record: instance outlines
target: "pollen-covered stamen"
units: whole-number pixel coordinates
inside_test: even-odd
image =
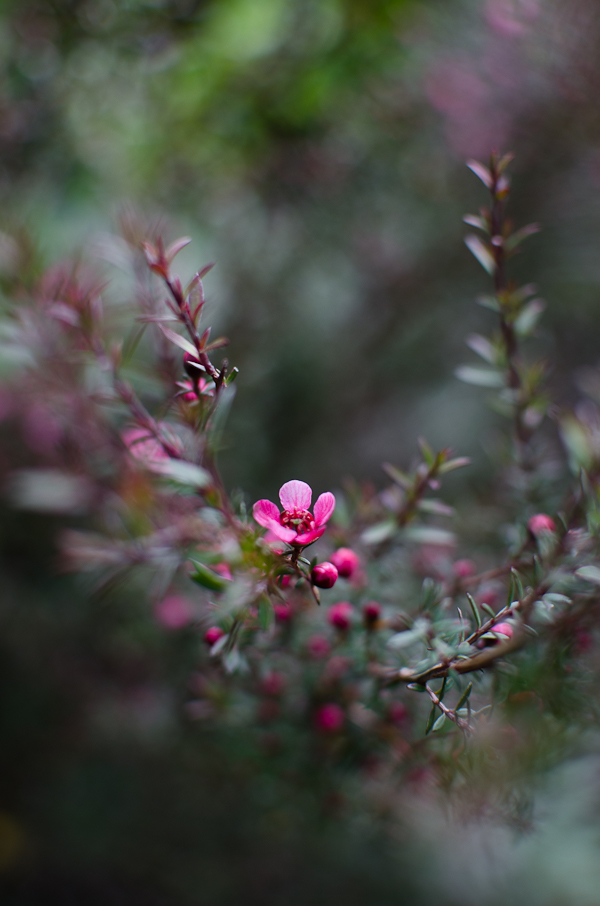
[[[293,528],[299,535],[313,530],[315,526],[314,518],[308,510],[302,509],[295,509],[293,510],[284,510],[280,515],[280,523],[284,526]]]

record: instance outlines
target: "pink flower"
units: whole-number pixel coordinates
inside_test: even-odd
[[[169,459],[167,454],[158,440],[151,435],[149,431],[138,427],[131,427],[122,432],[122,438],[130,453],[135,459],[147,466],[155,465]]]
[[[352,605],[348,602],[339,602],[330,608],[327,618],[329,623],[336,628],[340,630],[346,630],[350,628],[353,611]]]
[[[542,534],[555,532],[556,526],[554,520],[546,514],[540,513],[531,517],[528,522],[527,526],[532,535],[536,536]]]
[[[341,707],[334,703],[328,703],[319,707],[314,716],[314,721],[316,729],[324,733],[337,733],[343,726],[345,718],[344,713]]]
[[[331,557],[331,562],[337,568],[339,575],[343,578],[351,578],[360,566],[360,560],[357,554],[351,548],[338,548]]]
[[[332,563],[326,561],[316,565],[311,572],[311,583],[319,588],[327,589],[333,587],[337,580],[338,576],[338,571]]]
[[[154,615],[157,621],[165,628],[175,630],[182,628],[193,621],[195,614],[193,606],[187,598],[179,595],[170,595],[157,603],[154,609]]]
[[[285,483],[280,489],[279,495],[283,509],[281,513],[276,505],[267,499],[261,499],[254,504],[253,515],[258,524],[266,528],[279,539],[289,544],[304,546],[314,543],[325,531],[327,522],[331,516],[335,507],[335,496],[328,491],[319,496],[314,506],[314,517],[309,510],[313,491],[307,483],[295,479]]]

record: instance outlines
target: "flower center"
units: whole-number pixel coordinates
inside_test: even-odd
[[[284,510],[280,516],[280,523],[284,526],[293,528],[299,535],[314,529],[315,523],[312,515],[308,510],[302,509]]]

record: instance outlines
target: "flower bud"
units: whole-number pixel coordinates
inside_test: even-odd
[[[321,659],[326,658],[329,654],[331,649],[331,645],[326,637],[321,635],[314,635],[308,639],[307,646],[308,651],[311,656],[316,659]]]
[[[513,627],[510,623],[502,622],[495,625],[492,630],[493,632],[501,634],[508,638],[512,638],[514,631]]]
[[[204,369],[201,369],[199,360],[194,356],[187,352],[184,352],[183,359],[183,365],[184,369],[190,378],[198,378],[200,374]]]
[[[351,548],[339,548],[331,557],[331,562],[337,570],[340,577],[350,579],[360,567],[360,560],[357,554]]]
[[[218,626],[214,626],[209,628],[206,632],[204,636],[204,640],[208,645],[212,647],[217,641],[225,635],[224,631]]]
[[[467,578],[476,574],[477,570],[476,564],[471,559],[459,559],[453,565],[453,571],[455,576],[460,579],[463,578]]]
[[[193,606],[187,598],[179,595],[171,595],[166,597],[157,603],[154,609],[154,615],[156,620],[166,629],[175,630],[182,628],[189,624],[193,621],[195,614]]]
[[[530,533],[535,537],[542,534],[555,532],[556,528],[556,524],[552,518],[546,514],[540,513],[531,517],[527,523],[527,527]]]
[[[349,629],[351,625],[353,609],[352,605],[348,602],[339,602],[331,607],[327,617],[330,624],[339,630],[344,631]]]
[[[337,580],[338,576],[338,570],[334,564],[326,561],[316,565],[311,572],[311,583],[320,588],[327,589],[333,587]]]
[[[314,723],[317,730],[324,733],[330,734],[338,732],[343,726],[345,718],[344,712],[340,706],[334,703],[328,703],[319,707],[314,716]]]
[[[290,606],[283,604],[275,604],[273,608],[274,613],[276,621],[280,623],[285,624],[291,621],[293,614],[292,608]]]
[[[378,620],[381,614],[381,607],[379,603],[375,601],[368,601],[363,607],[363,614],[367,627],[371,628]]]
[[[260,685],[261,692],[266,695],[276,697],[280,695],[284,688],[285,684],[285,678],[281,673],[275,672],[271,672],[262,678]]]
[[[293,577],[289,574],[280,574],[277,579],[277,585],[283,589],[288,587],[291,583]]]

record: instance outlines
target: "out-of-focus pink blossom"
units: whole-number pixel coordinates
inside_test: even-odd
[[[334,703],[328,703],[319,707],[315,713],[314,718],[314,723],[317,730],[323,733],[330,734],[336,733],[340,731],[344,725],[345,717],[344,712],[340,706]]]
[[[328,613],[327,619],[331,625],[340,630],[346,630],[350,628],[352,620],[353,610],[351,603],[347,602],[339,602],[331,607]]]
[[[500,591],[499,587],[493,584],[489,584],[481,587],[475,596],[476,603],[480,605],[485,604],[493,608],[498,604]]]
[[[185,597],[178,595],[169,595],[157,603],[154,608],[154,614],[156,621],[165,628],[175,630],[190,624],[194,620],[195,614],[194,608],[191,602]]]
[[[350,579],[360,567],[360,559],[356,553],[350,548],[340,548],[333,553],[330,560],[337,569],[340,577]]]
[[[131,427],[122,432],[122,438],[131,455],[138,461],[145,465],[150,466],[163,462],[170,459],[161,444],[145,429],[138,427]]]
[[[311,583],[319,588],[327,589],[334,586],[338,577],[338,570],[332,563],[325,561],[314,567],[311,573]]]
[[[314,506],[314,516],[310,511],[312,496],[312,490],[307,483],[296,479],[285,483],[280,489],[279,496],[284,512],[280,512],[277,506],[267,499],[261,499],[254,504],[253,515],[258,524],[266,528],[277,538],[287,543],[301,546],[305,546],[314,542],[325,532],[327,523],[331,516],[335,507],[335,496],[330,492],[325,492],[319,496]]]
[[[325,636],[319,635],[312,635],[307,642],[307,650],[312,657],[316,659],[322,659],[327,657],[332,649],[329,641]]]
[[[380,618],[381,612],[381,605],[375,601],[368,601],[363,607],[363,615],[368,626],[372,626]]]
[[[220,562],[212,567],[213,571],[215,572],[227,580],[232,580],[232,575],[231,570],[229,566],[226,562]]]
[[[400,702],[393,702],[388,706],[387,716],[390,721],[395,724],[401,724],[405,722],[408,716],[408,712],[405,706]]]
[[[205,633],[204,637],[204,641],[211,647],[221,638],[225,635],[224,631],[218,626],[213,626],[208,629]]]
[[[459,559],[453,565],[453,569],[454,575],[458,578],[467,578],[476,574],[477,570],[476,564],[471,559]]]
[[[500,634],[508,638],[512,638],[514,633],[513,627],[510,623],[506,622],[502,622],[494,625],[492,632]]]
[[[556,525],[553,519],[547,514],[540,513],[531,517],[528,522],[527,526],[532,535],[536,537],[543,534],[552,533],[556,531]]]
[[[260,685],[261,692],[266,695],[275,697],[280,695],[285,687],[285,677],[280,673],[273,671],[262,678]]]
[[[293,612],[291,607],[287,605],[283,604],[275,604],[273,608],[276,621],[283,624],[290,622],[293,616]]]
[[[277,583],[282,589],[289,587],[291,583],[292,579],[292,575],[288,574],[283,574],[278,576]]]

